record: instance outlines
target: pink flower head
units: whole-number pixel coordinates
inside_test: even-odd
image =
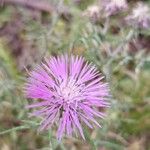
[[[136,6],[133,10],[132,13],[128,16],[127,16],[126,20],[128,24],[134,26],[134,27],[143,28],[147,29],[150,28],[150,8],[148,6],[141,2],[139,2],[139,4],[138,2]]]
[[[102,0],[103,8],[106,14],[106,16],[109,16],[114,15],[118,13],[127,9],[128,7],[126,0]]]
[[[68,57],[67,55],[61,55],[63,56],[53,57],[44,61],[41,65],[36,67],[31,73],[27,81],[25,88],[25,93],[28,98],[32,98],[39,101],[29,105],[28,104],[27,108],[34,108],[38,109],[31,113],[31,116],[41,117],[42,119],[40,130],[47,129],[51,127],[52,125],[56,124],[58,127],[57,133],[57,137],[60,141],[64,133],[71,136],[73,132],[79,131],[80,134],[84,140],[83,130],[81,124],[84,123],[91,128],[93,128],[94,123],[100,127],[99,123],[94,119],[97,117],[101,118],[105,117],[105,113],[98,111],[102,108],[109,107],[109,103],[106,99],[108,98],[109,94],[108,84],[101,81],[103,78],[99,72],[93,64],[86,62],[83,57],[76,56],[72,56]]]

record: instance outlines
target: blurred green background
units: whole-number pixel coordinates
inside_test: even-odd
[[[40,7],[35,6],[39,1],[29,1],[31,6],[27,6],[14,3],[11,0],[5,3],[5,0],[1,0],[0,3],[0,150],[93,150],[149,150],[150,146],[149,142],[150,136],[150,30],[142,30],[127,26],[123,22],[123,18],[128,12],[110,17],[105,33],[104,29],[108,20],[103,19],[97,21],[93,20],[82,14],[86,13],[87,7],[97,3],[93,0],[54,0],[40,1]],[[28,118],[28,111],[24,107],[28,102],[24,95],[22,90],[25,80],[28,75],[26,70],[31,70],[36,64],[41,62],[43,58],[52,55],[54,56],[65,52],[82,55],[88,60],[94,62],[100,70],[105,76],[110,85],[112,96],[111,103],[112,107],[107,112],[109,116],[105,119],[100,121],[103,127],[102,129],[96,128],[92,131],[85,127],[86,142],[78,138],[64,138],[59,144],[55,137],[55,130],[53,129],[48,132],[37,133],[39,121],[35,118]],[[137,1],[129,1],[129,11]],[[150,6],[150,1],[144,1],[144,3]],[[47,5],[43,5],[45,1]]]

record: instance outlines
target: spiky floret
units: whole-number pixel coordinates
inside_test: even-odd
[[[120,12],[127,10],[128,7],[127,2],[126,0],[102,0],[102,2],[103,8],[106,14],[106,16],[109,16],[114,15]]]
[[[93,123],[101,127],[97,121],[96,122],[96,117],[102,118],[106,115],[104,113],[99,111],[98,107],[109,107],[108,101],[106,100],[109,96],[109,91],[108,84],[101,81],[103,78],[99,72],[93,64],[85,61],[83,57],[76,56],[72,56],[68,57],[67,55],[62,55],[57,57],[52,57],[49,59],[45,59],[45,62],[41,63],[41,65],[36,67],[30,74],[30,76],[27,80],[25,87],[25,93],[27,97],[38,100],[38,102],[28,105],[27,108],[36,108],[36,110],[29,115],[33,116],[42,117],[40,130],[51,128],[50,127],[55,124],[58,126],[57,134],[57,138],[60,140],[65,132],[68,135],[72,135],[73,132],[79,131],[80,135],[84,138],[83,130],[81,124],[84,123],[91,128],[93,128]]]
[[[133,9],[131,13],[131,14],[128,15],[125,20],[126,20],[128,24],[134,26],[132,27],[141,28],[149,29],[150,27],[150,8],[148,7],[149,6],[141,2],[138,2],[137,4]]]

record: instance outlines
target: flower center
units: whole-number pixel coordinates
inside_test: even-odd
[[[60,92],[61,96],[65,101],[70,102],[76,100],[77,100],[77,98],[83,93],[81,91],[83,87],[81,85],[77,85],[75,80],[73,79],[71,79],[65,83],[65,81],[61,83],[63,84],[60,85]]]

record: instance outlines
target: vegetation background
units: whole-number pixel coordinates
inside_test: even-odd
[[[20,3],[20,0],[0,0],[0,150],[93,150],[150,150],[150,146],[149,142],[150,136],[150,29],[142,30],[127,26],[124,22],[123,18],[126,13],[116,15],[109,18],[109,23],[107,20],[96,20],[87,15],[85,15],[88,7],[96,3],[94,0],[52,0],[43,1],[35,0],[28,1],[28,4]],[[78,138],[64,138],[61,143],[58,143],[55,137],[55,129],[38,134],[37,131],[39,121],[35,118],[28,118],[28,111],[23,107],[29,102],[24,96],[22,89],[27,75],[27,70],[31,70],[36,64],[41,62],[44,57],[60,54],[66,52],[83,55],[86,59],[95,63],[99,69],[105,76],[110,85],[112,96],[111,103],[112,107],[108,111],[108,117],[104,120],[100,120],[103,127],[102,129],[96,128],[92,130],[85,128],[86,142]],[[136,4],[136,0],[128,1],[130,10]],[[142,1],[150,7],[150,1]]]

